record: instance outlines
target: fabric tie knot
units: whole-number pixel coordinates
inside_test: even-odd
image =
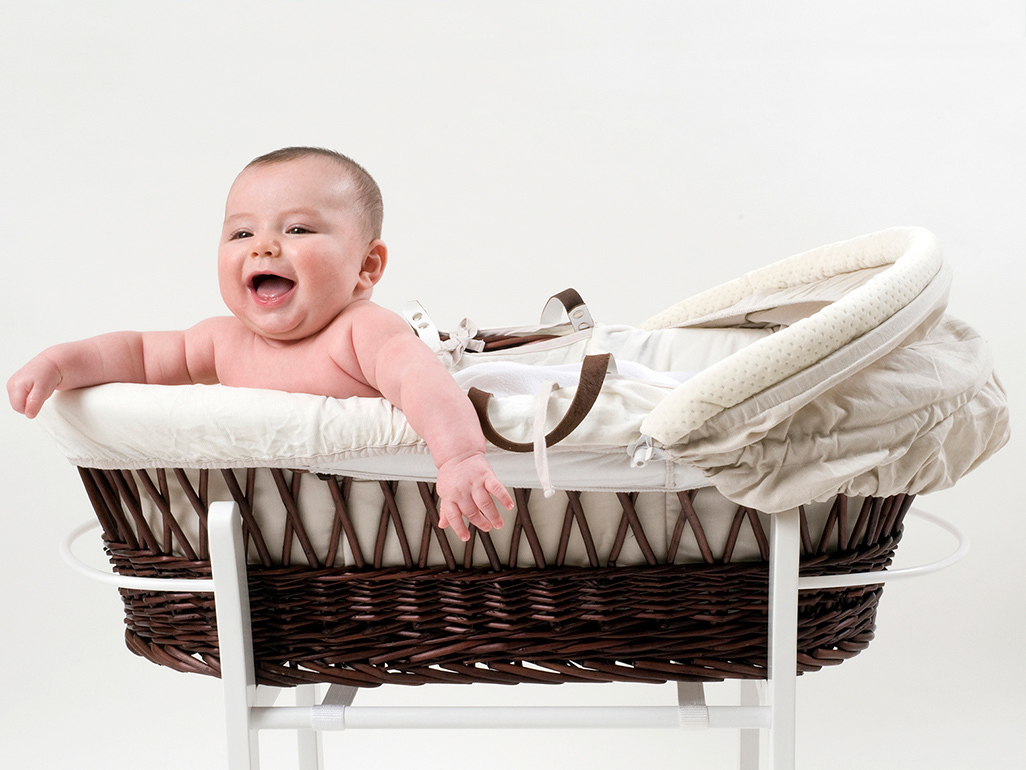
[[[484,348],[484,342],[475,338],[478,332],[478,328],[470,319],[464,318],[460,323],[456,330],[450,333],[449,338],[440,342],[440,350],[445,355],[447,366],[452,367],[460,361],[465,351],[482,352]]]

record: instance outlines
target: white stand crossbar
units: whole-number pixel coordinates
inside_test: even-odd
[[[587,707],[368,707],[321,705],[310,707],[257,707],[251,710],[251,728],[258,730],[282,730],[413,729],[558,729],[669,728],[676,729],[692,726],[681,723],[678,706]],[[764,706],[745,707],[727,706],[709,707],[706,727],[716,729],[769,728],[771,723],[769,708]]]

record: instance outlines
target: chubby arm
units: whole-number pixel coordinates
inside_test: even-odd
[[[446,369],[400,317],[371,303],[364,303],[354,318],[352,328],[353,347],[362,372],[368,383],[404,413],[412,427],[427,443],[438,471],[437,491],[440,499],[440,526],[450,525],[462,540],[470,539],[464,518],[483,530],[502,526],[502,518],[494,503],[493,496],[508,510],[513,509],[513,499],[495,475],[485,456],[486,443],[472,404]]]
[[[128,382],[160,384],[216,383],[213,365],[213,351],[208,326],[205,322],[184,332],[115,332],[79,341],[60,344],[45,350],[30,361],[9,379],[7,386],[10,403],[15,410],[31,418],[38,414],[44,402],[57,390],[66,390],[111,382]]]

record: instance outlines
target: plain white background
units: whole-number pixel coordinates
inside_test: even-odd
[[[676,300],[798,251],[896,224],[924,225],[937,233],[956,274],[950,308],[988,336],[1016,418],[1026,407],[1020,307],[1026,284],[1026,12],[1022,2],[558,2],[18,3],[0,2],[0,214],[3,379],[48,344],[121,328],[181,328],[223,311],[216,287],[214,255],[225,193],[236,172],[256,154],[288,144],[322,144],[348,153],[368,167],[384,189],[391,263],[375,299],[393,309],[416,297],[447,328],[466,316],[488,326],[531,322],[550,293],[575,285],[602,322],[638,323]],[[854,660],[798,682],[800,768],[994,768],[1022,762],[1024,733],[1022,440],[1012,443],[957,487],[921,501],[969,530],[975,549],[963,563],[939,576],[887,588],[874,646]],[[0,413],[2,578],[0,765],[11,768],[220,768],[224,761],[218,682],[166,671],[131,655],[123,646],[120,602],[114,590],[81,579],[60,562],[56,547],[68,529],[91,515],[75,473],[37,427],[9,410]],[[485,732],[331,734],[328,767],[451,767],[734,767],[734,734]],[[552,688],[394,688],[361,696],[364,703],[671,703],[672,687],[595,686]],[[944,553],[946,540],[910,526],[901,562]],[[272,735],[265,767],[290,767],[291,745]]]

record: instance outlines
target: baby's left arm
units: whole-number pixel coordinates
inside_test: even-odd
[[[494,503],[493,496],[508,510],[513,509],[513,499],[495,475],[485,456],[486,443],[473,405],[443,365],[398,315],[368,302],[355,307],[351,329],[353,348],[362,372],[368,383],[404,413],[411,426],[426,442],[438,471],[436,490],[440,498],[440,526],[451,525],[461,539],[468,540],[470,535],[463,518],[484,531],[502,526],[502,518]]]

